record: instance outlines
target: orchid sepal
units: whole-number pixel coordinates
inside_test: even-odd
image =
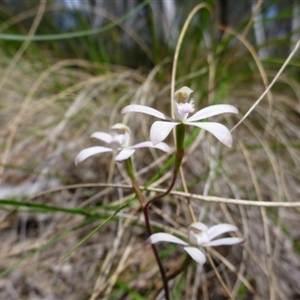
[[[113,149],[105,147],[99,146],[93,146],[95,147],[91,147],[81,150],[78,154],[75,159],[75,163],[76,165],[80,163],[89,157],[96,154],[108,152],[112,152],[113,150]]]
[[[199,110],[185,121],[189,122],[193,122],[208,118],[212,116],[214,116],[225,113],[231,113],[238,114],[238,109],[231,105],[225,104],[215,104],[217,105],[212,105]]]
[[[145,106],[143,105],[133,104],[125,107],[121,110],[121,114],[129,113],[132,112],[136,112],[143,113],[149,115],[165,120],[172,120],[171,118],[159,111],[151,107]]]
[[[176,122],[169,122],[161,121],[157,121],[153,123],[150,130],[150,139],[153,143],[155,145],[163,141],[169,134],[172,130],[176,126],[180,123]]]
[[[233,141],[232,136],[230,132],[227,127],[219,123],[213,122],[186,122],[185,124],[192,126],[196,126],[197,127],[205,130],[209,132],[215,136],[219,141],[230,148],[232,145]]]

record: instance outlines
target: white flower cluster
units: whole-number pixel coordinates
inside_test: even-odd
[[[231,105],[223,104],[214,105],[201,109],[188,118],[189,114],[194,112],[194,101],[190,96],[193,91],[187,87],[183,87],[174,93],[174,112],[175,120],[169,117],[157,110],[147,106],[133,104],[122,109],[121,114],[133,112],[144,113],[158,118],[164,121],[157,121],[152,124],[150,131],[150,141],[139,143],[131,146],[130,141],[130,130],[127,126],[118,123],[112,126],[112,134],[101,132],[95,132],[90,136],[108,144],[110,147],[97,146],[84,149],[76,156],[75,163],[77,164],[83,161],[87,158],[93,155],[108,152],[119,151],[115,159],[120,162],[126,160],[134,153],[136,149],[145,147],[156,148],[166,152],[170,152],[171,148],[163,142],[169,134],[177,125],[182,124],[198,127],[207,131],[214,135],[220,142],[229,147],[232,145],[232,137],[230,132],[224,125],[214,122],[198,122],[201,120],[224,113],[238,113],[237,109]],[[205,247],[240,244],[245,241],[243,238],[231,237],[215,239],[219,235],[237,230],[236,226],[228,224],[219,224],[208,228],[204,223],[196,222],[190,225],[188,229],[188,242],[166,233],[158,233],[152,234],[149,238],[149,242],[153,244],[160,242],[169,242],[183,245],[183,249],[198,263],[202,265],[206,262],[205,254],[198,247]]]

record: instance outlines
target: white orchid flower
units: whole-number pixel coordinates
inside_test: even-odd
[[[199,127],[211,133],[221,142],[231,148],[232,142],[232,137],[230,131],[222,124],[214,122],[196,122],[206,118],[224,113],[233,113],[237,114],[238,111],[233,105],[221,104],[209,106],[198,111],[190,117],[187,116],[194,111],[194,101],[192,98],[189,102],[190,95],[193,91],[188,87],[185,86],[174,93],[174,110],[175,120],[169,117],[157,110],[147,106],[133,104],[122,109],[121,113],[123,114],[131,112],[138,112],[154,116],[167,121],[157,121],[153,123],[150,132],[150,140],[155,144],[163,141],[169,134],[174,127],[182,123],[183,124]]]
[[[112,152],[118,150],[119,152],[115,159],[116,161],[120,162],[125,160],[132,156],[136,149],[141,148],[149,147],[150,148],[156,148],[166,152],[169,152],[171,149],[167,144],[163,143],[159,143],[155,145],[150,141],[142,142],[132,146],[130,146],[130,129],[126,126],[122,124],[118,123],[111,127],[115,131],[111,134],[103,132],[95,132],[90,136],[105,142],[112,147],[104,147],[100,146],[90,147],[80,151],[75,160],[76,165],[91,156],[96,154],[108,152]]]
[[[202,265],[206,262],[205,254],[197,247],[205,247],[227,245],[231,245],[243,243],[246,240],[242,238],[232,237],[222,238],[214,240],[217,236],[229,232],[236,231],[239,229],[235,226],[230,224],[221,224],[215,225],[209,228],[205,224],[198,222],[194,222],[189,226],[188,233],[188,238],[189,242],[186,242],[170,234],[164,233],[156,233],[151,235],[148,240],[152,244],[160,242],[168,242],[183,245],[184,250],[191,256],[193,260]]]

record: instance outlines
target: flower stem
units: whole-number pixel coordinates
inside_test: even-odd
[[[152,235],[152,231],[149,216],[147,203],[142,193],[136,180],[131,160],[129,157],[125,162],[125,166],[128,174],[131,180],[133,189],[136,195],[140,202],[145,220],[145,224],[148,236]],[[169,293],[168,282],[164,268],[159,256],[158,251],[155,245],[151,244],[152,249],[156,260],[157,265],[158,265],[162,280],[165,292],[165,296],[166,300],[169,300]]]
[[[159,256],[158,251],[155,245],[153,244],[151,244],[152,249],[158,266],[160,271],[161,276],[165,292],[165,296],[166,300],[170,300],[169,295],[168,280],[166,274]],[[147,203],[146,202],[144,206],[143,204],[143,213],[145,218],[145,222],[148,235],[148,236],[152,235],[152,231],[150,221],[148,207]]]
[[[149,205],[164,197],[170,193],[174,186],[179,172],[183,157],[184,157],[184,146],[185,128],[186,128],[185,124],[179,124],[176,128],[176,149],[174,168],[172,181],[168,189],[162,194],[155,197],[147,202],[146,202],[145,206],[148,208]]]
[[[168,189],[162,194],[155,197],[147,202],[142,204],[143,212],[145,218],[145,222],[148,234],[151,235],[152,231],[150,223],[149,212],[149,205],[158,200],[168,195],[173,188],[174,187],[184,154],[184,147],[185,125],[180,123],[176,128],[176,147],[177,149],[175,159],[173,175],[172,181]],[[160,270],[161,275],[164,287],[166,299],[169,299],[168,281],[169,279],[166,274],[163,267],[156,248],[154,244],[152,244],[152,248],[158,265]]]
[[[140,202],[140,203],[143,208],[145,201],[145,199],[137,183],[134,172],[132,165],[131,159],[129,158],[125,160],[125,165],[127,172],[131,180],[133,189],[137,197]]]
[[[153,233],[152,232],[149,215],[149,205],[154,202],[168,195],[173,188],[175,184],[181,165],[184,154],[184,146],[185,128],[185,124],[179,124],[176,128],[176,150],[174,168],[172,181],[168,189],[162,194],[146,202],[143,196],[135,178],[130,157],[125,161],[126,169],[128,174],[131,179],[133,188],[141,204],[145,220],[146,229],[149,236]],[[169,279],[166,274],[159,256],[156,246],[153,243],[151,246],[158,266],[159,268],[164,287],[166,300],[170,300],[169,295],[168,281]],[[172,275],[176,276],[176,272]]]
[[[181,164],[184,154],[184,146],[185,128],[186,128],[185,124],[178,124],[180,125],[176,126],[176,148],[177,148],[175,160],[174,169],[174,174],[178,174]]]

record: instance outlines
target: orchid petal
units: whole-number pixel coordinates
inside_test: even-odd
[[[93,138],[95,138],[105,142],[109,144],[110,142],[111,144],[112,139],[112,135],[109,134],[104,132],[95,132],[90,136]]]
[[[235,226],[230,224],[219,224],[211,227],[207,230],[207,234],[210,241],[211,240],[220,235],[224,233],[225,233],[233,231],[237,231],[239,229]]]
[[[157,121],[155,122],[154,122],[150,130],[150,139],[154,145],[158,144],[158,143],[163,141],[169,134],[174,127],[180,123],[176,122],[171,122]]]
[[[129,148],[135,149],[140,148],[147,148],[145,147],[153,148],[154,146],[152,142],[150,141],[144,141],[146,142],[142,142],[134,145]]]
[[[169,147],[166,143],[162,142],[161,142],[157,144],[153,147],[159,149],[165,152],[170,152],[172,150],[171,147]]]
[[[146,114],[154,116],[161,119],[167,120],[171,120],[172,119],[159,111],[150,107],[142,105],[132,104],[134,105],[129,105],[125,107],[121,110],[121,114],[123,114],[131,112],[137,112]]]
[[[210,243],[206,246],[214,246],[229,245],[240,244],[244,242],[245,242],[245,240],[244,238],[230,237],[228,238],[223,238],[219,239],[209,242]]]
[[[96,146],[94,147],[87,148],[79,152],[75,159],[75,163],[76,165],[81,162],[88,158],[89,157],[96,154],[107,152],[111,152],[114,150],[106,147]]]
[[[210,241],[206,233],[207,232],[204,232],[197,234],[191,230],[189,230],[189,240],[191,244],[199,246],[203,246],[207,245]]]
[[[183,102],[187,102],[191,93],[193,92],[193,90],[186,86],[183,87],[179,89],[180,90],[175,91],[174,95],[174,99],[178,102],[178,101],[182,103]]]
[[[186,242],[170,234],[164,233],[153,233],[148,239],[148,241],[152,244],[154,244],[160,242],[167,242],[174,243],[182,245],[188,245]]]
[[[195,222],[191,224],[188,229],[188,235],[190,243],[194,245],[198,245],[207,244],[210,240],[207,235],[206,233],[208,229],[208,227],[204,224],[200,222]]]
[[[206,261],[205,255],[204,255],[202,251],[195,247],[184,247],[184,249],[192,258],[194,260],[201,265],[203,265]]]
[[[117,123],[115,124],[110,128],[117,130],[121,130],[125,132],[129,132],[130,134],[130,128],[127,126],[121,123]]]
[[[185,122],[185,124],[198,127],[208,131],[212,134],[221,142],[225,145],[229,147],[231,147],[233,141],[232,138],[230,131],[223,125],[219,123],[211,122]]]
[[[192,122],[207,118],[213,116],[225,113],[238,113],[238,111],[234,106],[225,104],[217,104],[219,105],[214,105],[206,107],[200,110],[193,115],[189,118],[187,120],[188,122]]]
[[[200,222],[196,222],[192,223],[189,227],[189,229],[195,229],[201,232],[206,232],[208,229],[208,227],[204,224]]]
[[[130,147],[131,149],[142,148],[148,147],[151,148],[156,148],[166,152],[170,152],[171,150],[171,149],[167,144],[162,142],[155,145],[150,141],[146,141],[137,144]]]
[[[125,134],[119,134],[113,135],[111,140],[110,145],[114,146],[115,149],[120,147],[124,148],[129,146],[129,141],[130,137],[128,133],[123,133]]]
[[[132,156],[135,151],[135,149],[131,149],[127,148],[126,149],[122,149],[116,157],[115,160],[119,162],[121,162],[127,159],[131,156]]]

